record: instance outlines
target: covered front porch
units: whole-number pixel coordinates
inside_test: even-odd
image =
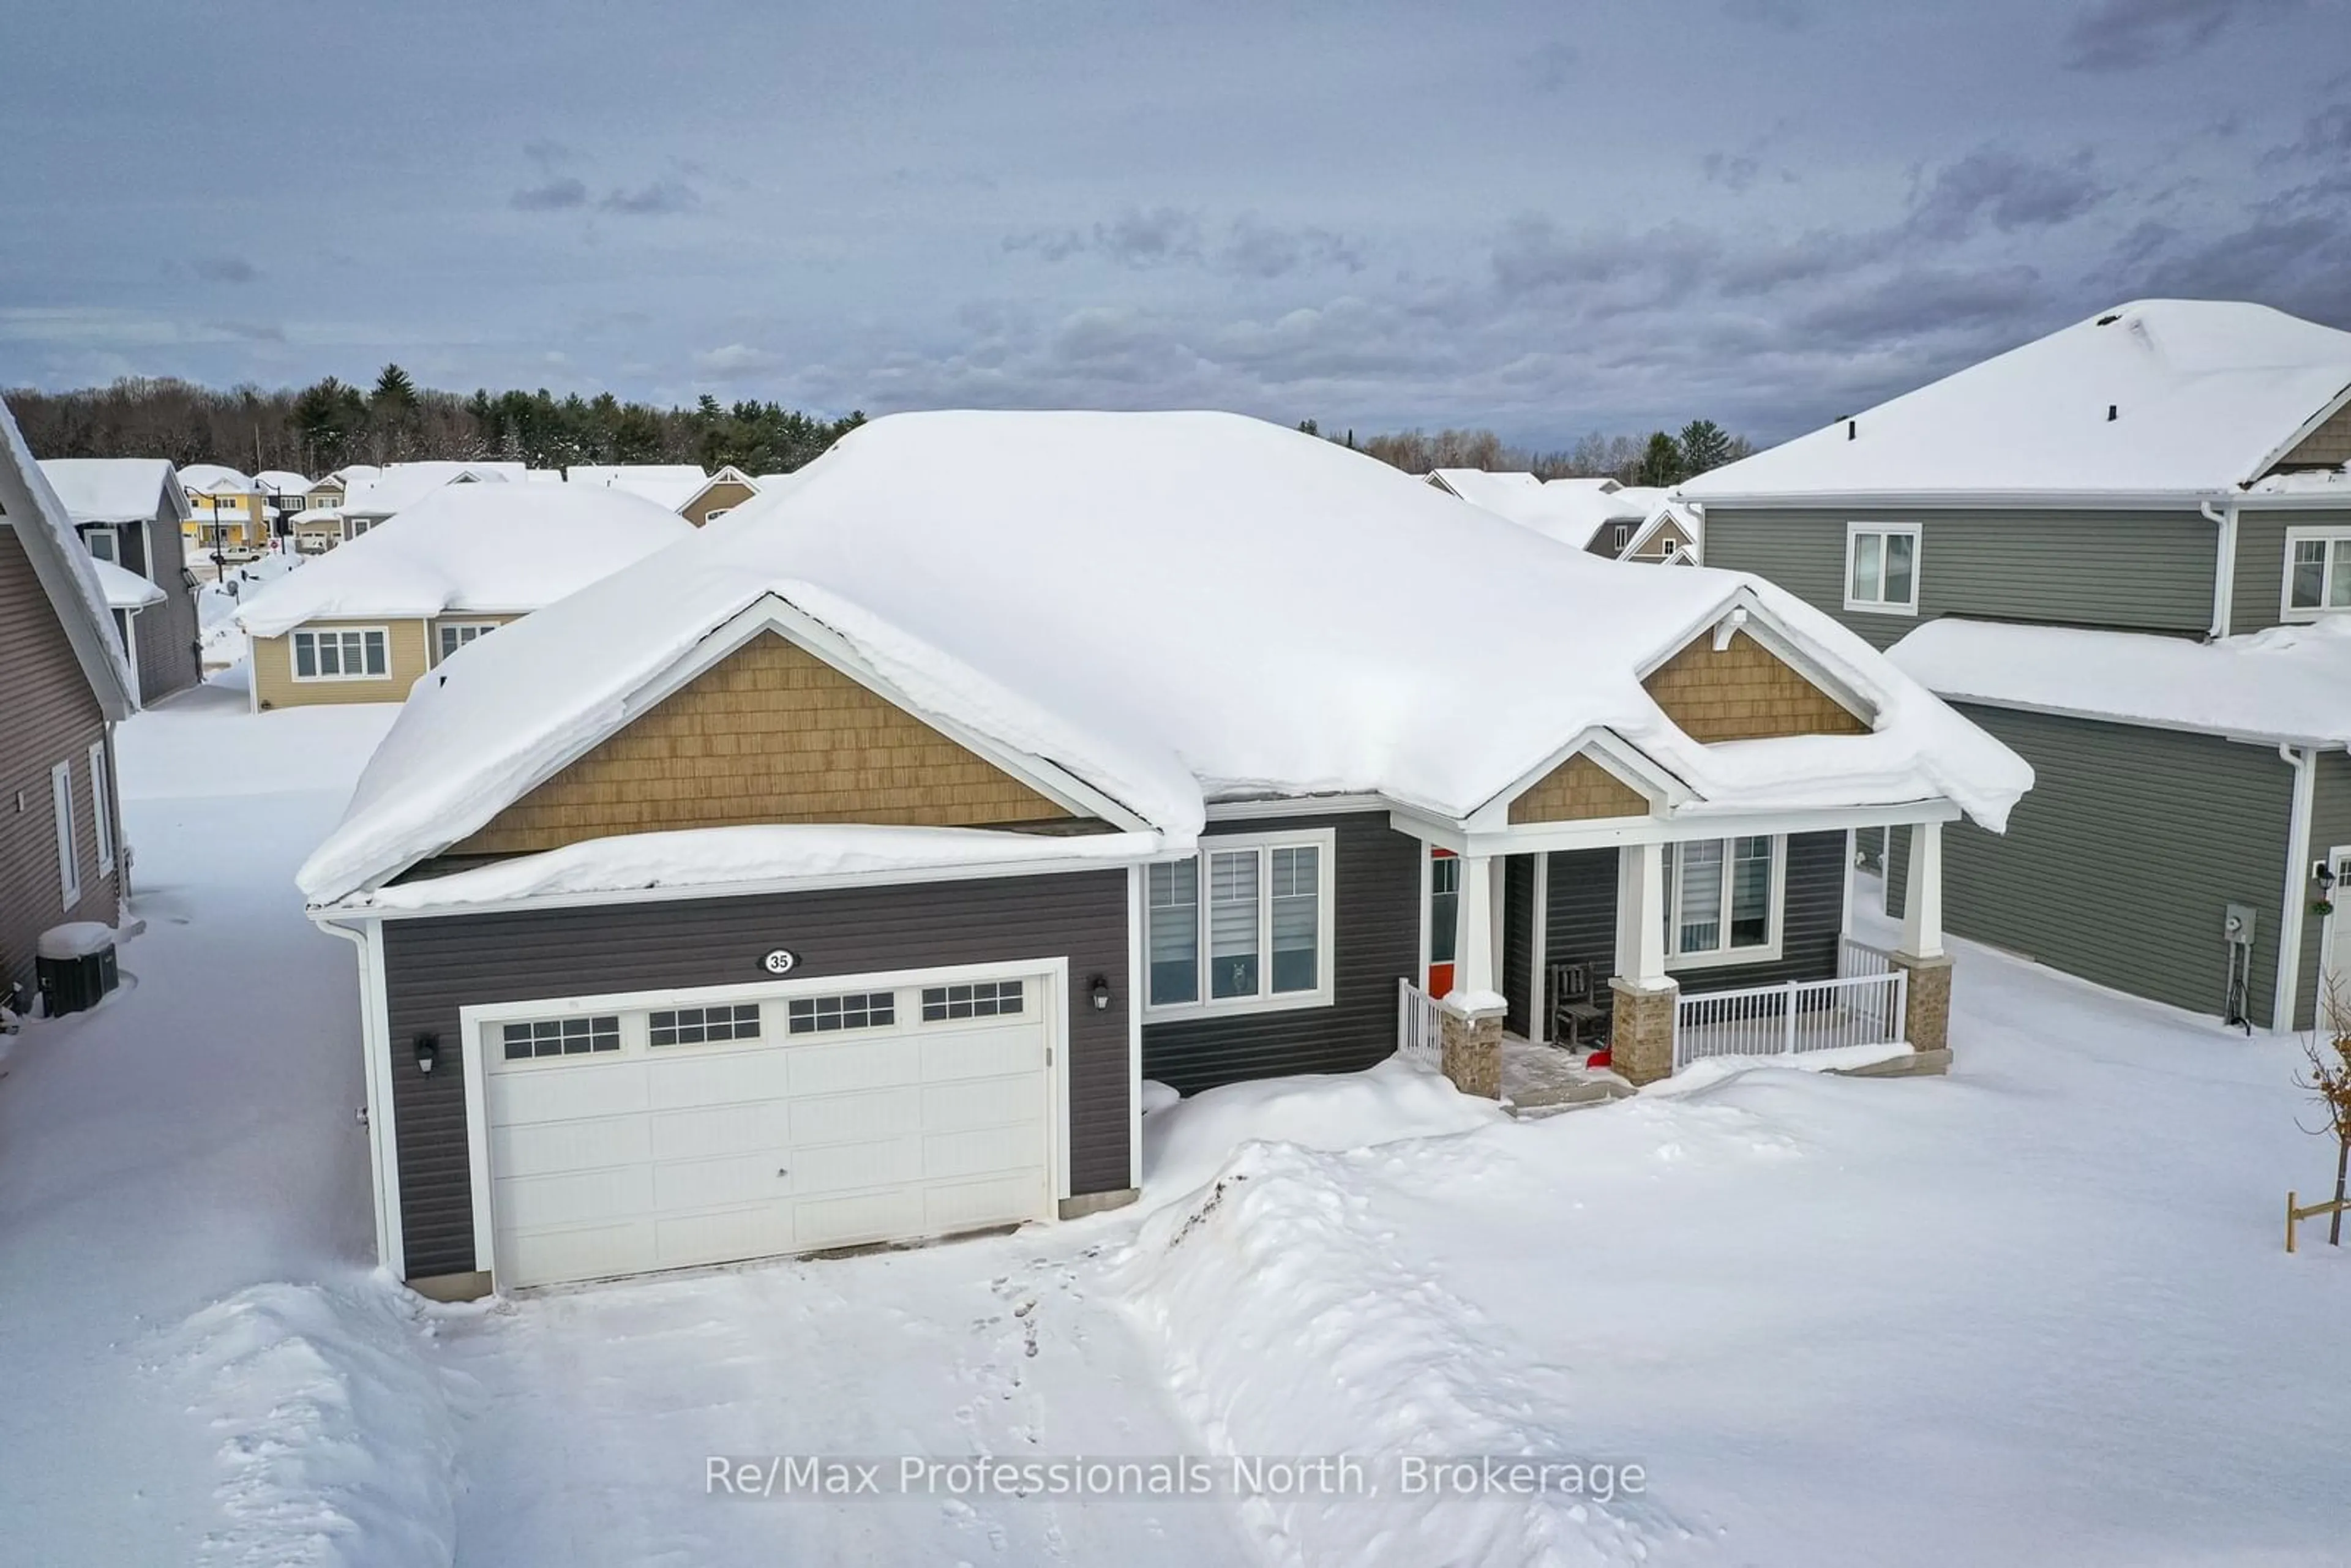
[[[1948,1060],[1949,968],[1941,931],[1941,812],[1911,825],[1901,935],[1891,946],[1865,940],[1854,925],[1855,831],[1873,823],[1748,822],[1759,831],[1708,839],[1679,824],[1621,830],[1617,844],[1549,847],[1540,829],[1528,847],[1427,842],[1422,904],[1423,958],[1418,973],[1398,983],[1398,1049],[1448,1076],[1467,1092],[1499,1096],[1505,1039],[1546,1048],[1637,1087],[1712,1057],[1796,1056],[1830,1051],[1881,1060],[1887,1046],[1908,1050],[1908,1071],[1939,1071]]]

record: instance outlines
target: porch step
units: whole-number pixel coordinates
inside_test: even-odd
[[[1636,1092],[1632,1085],[1619,1078],[1594,1074],[1583,1076],[1572,1082],[1525,1085],[1509,1092],[1503,1104],[1513,1117],[1532,1120],[1609,1103]]]

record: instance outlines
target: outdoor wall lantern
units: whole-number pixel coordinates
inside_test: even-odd
[[[1091,982],[1091,998],[1093,1009],[1097,1011],[1107,1011],[1111,1004],[1111,991],[1106,977],[1097,975]]]
[[[416,1035],[413,1040],[414,1058],[420,1073],[430,1076],[434,1071],[437,1063],[439,1045],[437,1035],[428,1032]]]

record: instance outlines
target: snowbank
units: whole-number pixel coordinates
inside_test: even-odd
[[[466,1383],[434,1364],[423,1311],[384,1276],[370,1276],[341,1286],[266,1284],[245,1290],[193,1315],[172,1338],[165,1367],[188,1386],[193,1409],[220,1437],[218,1458],[225,1474],[214,1496],[226,1522],[205,1535],[200,1560],[211,1565],[302,1565],[306,1568],[412,1568],[455,1561],[458,1482],[455,1468]]]
[[[1410,1249],[1397,1249],[1361,1188],[1364,1160],[1287,1145],[1249,1145],[1201,1195],[1155,1213],[1115,1272],[1130,1311],[1161,1343],[1176,1396],[1219,1456],[1345,1454],[1360,1460],[1375,1495],[1259,1495],[1243,1502],[1243,1516],[1280,1561],[1342,1563],[1603,1564],[1641,1560],[1655,1543],[1683,1533],[1635,1495],[1415,1496],[1403,1493],[1406,1461],[1491,1455],[1610,1463],[1611,1455],[1566,1453],[1559,1432],[1540,1426],[1534,1413],[1563,1403],[1557,1373],[1527,1364]]]
[[[1146,1206],[1175,1201],[1209,1182],[1238,1149],[1252,1142],[1287,1143],[1326,1151],[1356,1149],[1400,1140],[1457,1134],[1509,1120],[1497,1103],[1459,1093],[1447,1080],[1393,1057],[1364,1072],[1272,1078],[1223,1085],[1151,1111],[1144,1122],[1144,1184]]]
[[[2351,617],[2333,616],[2307,625],[2282,626],[2207,643],[2142,633],[1988,622],[1945,617],[1922,625],[1894,645],[1887,655],[1912,676],[1947,698],[2232,736],[2331,746],[2351,743]]]
[[[1050,869],[1076,864],[1110,865],[1142,861],[1157,852],[1161,843],[1155,833],[1049,836],[977,830],[833,824],[762,824],[611,836],[438,877],[394,884],[349,900],[344,906],[413,911],[560,894],[783,882],[914,870]]]
[[[1647,1085],[1640,1092],[1647,1098],[1673,1098],[1691,1094],[1750,1071],[1774,1070],[1804,1072],[1853,1071],[1912,1054],[1907,1044],[1863,1044],[1788,1054],[1717,1056],[1698,1060],[1668,1077]]]

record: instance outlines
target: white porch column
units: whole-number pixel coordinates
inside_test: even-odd
[[[1462,856],[1461,887],[1458,904],[1459,967],[1457,972],[1457,991],[1491,995],[1499,992],[1495,930],[1500,879],[1495,876],[1491,856]]]
[[[1665,964],[1663,846],[1656,843],[1627,844],[1619,849],[1619,879],[1615,965],[1615,977],[1644,988],[1656,989],[1668,983]]]
[[[1912,825],[1908,839],[1906,894],[1901,952],[1911,958],[1932,959],[1943,956],[1941,823],[1931,821]]]

